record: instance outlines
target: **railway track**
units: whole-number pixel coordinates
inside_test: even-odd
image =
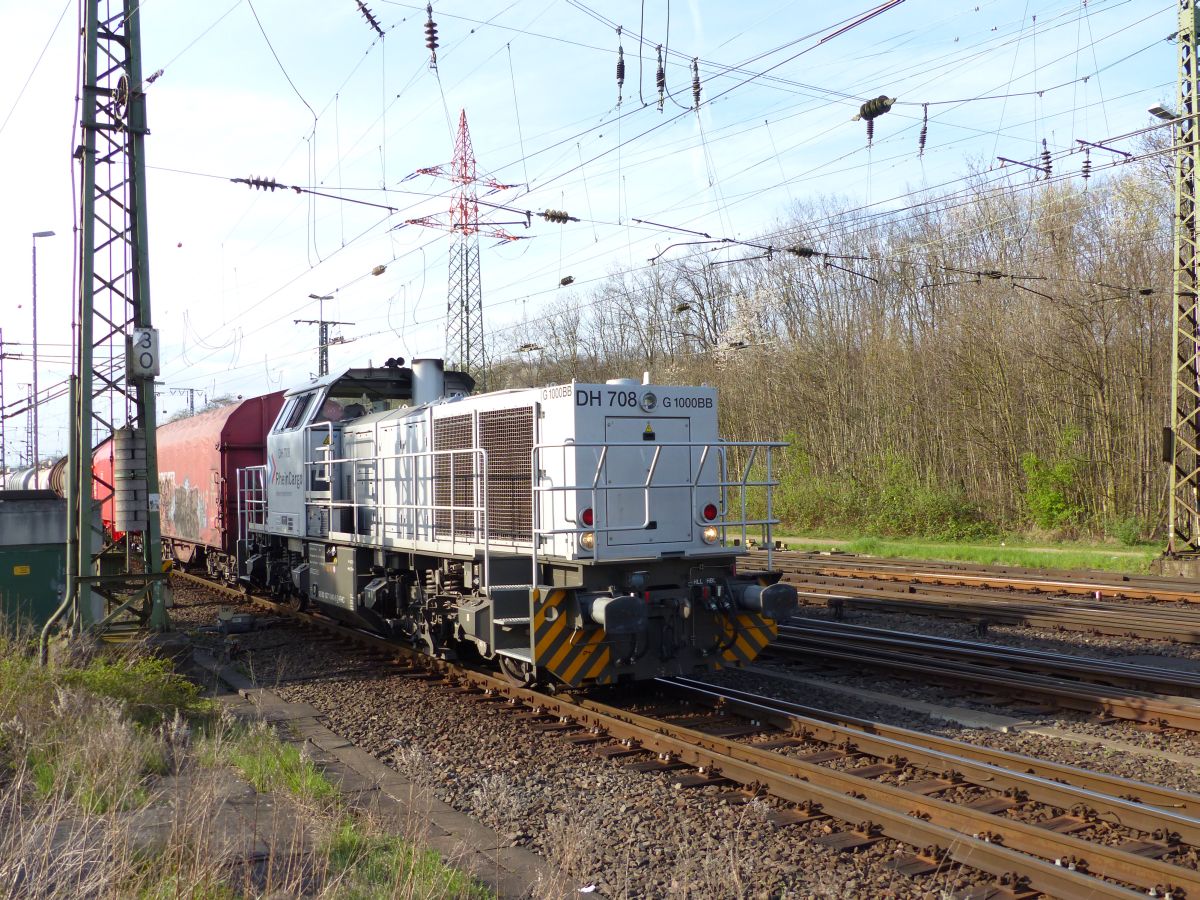
[[[992,645],[836,623],[794,623],[780,627],[780,636],[768,649],[772,655],[806,663],[827,661],[859,670],[864,666],[898,672],[910,677],[965,685],[976,691],[1037,702],[1138,723],[1200,731],[1200,702],[1191,698],[1200,696],[1200,677],[1183,672]]]
[[[638,700],[621,708],[592,698],[547,693],[516,686],[492,675],[421,656],[377,637],[253,597],[271,611],[382,656],[397,658],[415,674],[442,680],[446,688],[472,702],[495,704],[519,714],[528,726],[642,772],[665,772],[681,787],[725,786],[732,802],[745,802],[763,791],[792,806],[776,813],[777,826],[827,820],[830,833],[817,839],[834,849],[852,850],[890,837],[914,850],[894,859],[895,872],[915,877],[943,873],[959,865],[990,874],[994,881],[962,896],[977,897],[1033,895],[1115,897],[1155,895],[1200,896],[1200,873],[1195,869],[1200,845],[1199,797],[859,721],[685,679],[661,682],[665,703],[645,711]],[[209,582],[182,575],[217,591]]]
[[[844,569],[841,574],[805,559],[798,562],[785,554],[776,553],[775,564],[784,571],[784,579],[797,587],[801,604],[831,607],[838,612],[853,610],[929,616],[973,621],[984,631],[988,625],[1018,625],[1095,634],[1200,643],[1200,614],[1181,602],[1143,599],[1121,600],[1116,590],[1100,592],[1110,600],[1097,600],[1093,594],[1059,594],[1018,589],[1008,586],[907,580],[899,567],[890,567],[885,577],[875,577],[868,568]],[[751,557],[751,564],[765,564],[765,557]]]
[[[950,585],[1062,595],[1076,595],[1170,602],[1200,603],[1200,589],[1190,580],[1144,575],[1126,575],[1085,570],[1060,570],[1051,575],[1038,570],[1014,567],[976,565],[897,558],[888,559],[838,554],[824,554],[799,551],[774,551],[773,566],[790,574],[817,574],[829,577],[858,578],[932,585]],[[747,557],[757,565],[766,565],[766,553],[756,550]]]

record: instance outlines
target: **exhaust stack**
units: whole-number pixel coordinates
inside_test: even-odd
[[[435,402],[445,396],[445,380],[444,361],[440,359],[414,359],[411,364],[412,380],[413,404],[418,406]]]

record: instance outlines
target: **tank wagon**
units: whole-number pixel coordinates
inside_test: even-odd
[[[245,580],[446,658],[477,655],[493,662],[514,681],[589,685],[705,671],[752,660],[796,609],[797,593],[774,572],[737,572],[749,529],[761,528],[770,543],[773,443],[723,443],[717,436],[717,392],[711,387],[654,385],[627,379],[470,395],[472,379],[433,360],[390,360],[386,368],[353,368],[288,392],[267,438],[267,462],[239,472],[239,571]]]
[[[165,557],[183,565],[205,570],[207,574],[236,584],[237,502],[237,470],[262,463],[265,451],[265,438],[283,403],[282,391],[225,405],[160,426],[156,432],[161,531]],[[98,446],[93,455],[93,471],[99,484],[113,484],[113,452],[111,439]],[[101,504],[101,519],[110,532],[114,520],[111,496]]]
[[[52,463],[42,463],[41,465],[8,471],[1,487],[5,490],[12,491],[49,490],[59,497],[65,496],[65,487],[64,476],[67,460],[65,456]]]

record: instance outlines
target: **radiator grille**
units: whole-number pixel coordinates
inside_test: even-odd
[[[487,452],[487,499],[489,539],[527,543],[532,538],[531,477],[531,452],[534,435],[533,407],[519,407],[483,412],[479,415],[480,446]]]
[[[475,506],[474,491],[475,474],[474,469],[475,455],[469,452],[434,456],[434,503],[438,506],[454,506],[455,511],[441,510],[435,511],[435,529],[438,537],[448,537],[452,534],[457,537],[475,538],[474,513],[457,508]],[[433,429],[433,449],[437,451],[468,450],[474,446],[471,413],[457,416],[435,419]]]

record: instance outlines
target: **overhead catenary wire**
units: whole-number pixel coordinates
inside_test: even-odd
[[[581,155],[580,152],[580,148],[576,148],[576,155]],[[521,155],[522,160],[523,160],[527,157],[526,156],[523,152]],[[580,160],[581,163],[584,160]],[[591,218],[590,215],[589,218]]]

